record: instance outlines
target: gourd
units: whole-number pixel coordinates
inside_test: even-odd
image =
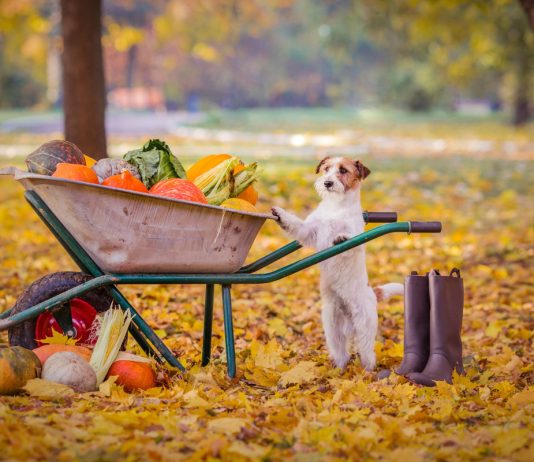
[[[95,172],[90,168],[84,165],[62,163],[58,163],[55,171],[52,176],[53,177],[66,179],[85,182],[99,184],[98,178]]]
[[[148,189],[146,187],[139,179],[135,178],[129,170],[124,170],[122,173],[108,177],[102,183],[103,185],[108,186],[129,190],[140,192],[148,193]]]
[[[128,360],[117,360],[112,365],[108,372],[107,376],[118,376],[116,383],[123,386],[126,391],[130,392],[137,389],[145,390],[156,386],[156,375],[150,363]]]
[[[86,162],[83,154],[77,146],[71,142],[60,140],[55,140],[45,143],[26,157],[26,162],[29,172],[44,175],[51,175],[55,172],[57,164],[62,163],[85,165]]]
[[[24,386],[28,380],[38,377],[41,371],[41,363],[38,357],[32,351],[19,346],[13,347],[0,347],[0,395],[14,393]]]
[[[106,158],[98,161],[92,168],[97,175],[100,182],[102,182],[106,179],[112,176],[117,175],[121,173],[125,170],[129,171],[136,179],[141,180],[141,176],[137,167],[124,160],[120,159],[114,159]]]
[[[202,174],[208,171],[225,160],[230,159],[232,156],[228,154],[216,154],[210,155],[204,157],[199,160],[188,169],[186,173],[188,180],[192,181]]]
[[[50,356],[43,367],[42,374],[42,378],[49,381],[66,385],[72,388],[76,391],[83,392],[95,391],[97,383],[96,373],[85,359],[73,352],[59,352]]]
[[[255,206],[243,199],[237,198],[231,198],[224,201],[221,205],[221,207],[247,212],[258,213],[258,211]]]
[[[163,180],[153,186],[148,193],[152,194],[177,199],[207,204],[208,202],[205,196],[197,186],[188,180],[176,178]]]
[[[89,362],[92,352],[90,349],[82,346],[75,345],[49,344],[38,347],[32,350],[34,354],[38,357],[40,361],[43,366],[49,357],[56,353],[61,352],[72,352],[78,354]]]

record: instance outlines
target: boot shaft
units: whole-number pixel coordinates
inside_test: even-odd
[[[404,342],[404,349],[405,353],[412,352],[428,356],[429,348],[430,314],[430,305],[429,282],[428,275],[418,275],[414,270],[411,275],[405,278],[405,292],[404,327],[405,331]]]
[[[459,371],[463,371],[462,360],[462,352],[461,333],[463,312],[464,296],[463,281],[460,275],[460,271],[456,268],[451,271],[450,276],[442,276],[435,270],[430,273],[429,278],[429,292],[431,309],[430,312],[430,354],[440,354],[446,357],[451,364],[451,367],[456,367]]]

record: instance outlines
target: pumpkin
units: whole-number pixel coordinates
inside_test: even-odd
[[[42,378],[49,381],[66,385],[72,388],[76,391],[83,392],[95,391],[97,387],[97,380],[96,373],[87,361],[76,353],[63,351],[65,352],[58,352],[50,356],[43,367],[42,374]]]
[[[33,379],[39,376],[41,371],[41,363],[36,355],[32,351],[19,346],[9,348],[5,347],[0,348],[0,395],[7,394],[11,394],[17,391],[25,385],[28,380]]]
[[[56,169],[57,170],[53,173],[52,177],[61,178],[65,179],[78,181],[99,184],[98,178],[96,174],[91,168],[84,165],[73,164],[63,163],[58,163]]]
[[[207,204],[208,202],[205,196],[199,188],[189,180],[174,178],[164,180],[157,183],[148,191],[152,194],[171,198]]]
[[[202,174],[210,170],[217,165],[225,160],[230,159],[232,156],[228,154],[214,154],[202,158],[198,161],[191,167],[187,170],[186,175],[188,180],[192,181]]]
[[[247,201],[243,199],[237,198],[231,198],[224,201],[221,205],[221,207],[247,212],[258,213],[257,209],[253,205]]]
[[[83,154],[77,146],[71,142],[59,140],[53,140],[44,144],[27,156],[26,161],[28,172],[45,175],[52,175],[55,171],[58,164],[63,163],[85,165],[86,162]]]
[[[49,344],[38,347],[32,350],[34,354],[38,357],[43,367],[45,363],[50,356],[58,352],[72,352],[78,354],[89,362],[92,352],[90,349],[82,346],[75,345]]]
[[[137,167],[122,159],[116,159],[106,158],[99,160],[95,165],[91,166],[97,175],[100,182],[102,182],[109,177],[120,174],[125,170],[128,170],[133,176],[139,180],[141,180],[141,176]]]
[[[129,170],[124,170],[122,173],[108,177],[102,183],[103,185],[117,188],[130,190],[140,192],[149,193],[145,185],[139,179],[135,178]]]
[[[145,362],[125,360],[117,360],[112,365],[108,372],[108,377],[113,376],[118,376],[116,383],[123,386],[126,391],[130,392],[137,389],[145,390],[156,386],[156,375],[151,365]]]
[[[252,205],[256,205],[258,198],[258,193],[254,187],[252,186],[254,185],[249,185],[248,187],[237,196],[237,198],[242,199],[252,204]],[[245,168],[244,165],[239,165],[234,168],[234,174],[238,173]]]

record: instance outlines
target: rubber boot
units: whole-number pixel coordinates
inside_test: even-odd
[[[462,324],[464,295],[462,278],[458,269],[454,267],[449,276],[441,276],[436,271],[432,271],[429,276],[430,310],[430,353],[428,362],[421,373],[414,372],[407,376],[411,381],[426,386],[435,386],[435,381],[446,381],[452,384],[452,373],[455,368],[460,375],[464,373],[462,358],[461,330]]]
[[[429,282],[428,275],[418,275],[416,271],[412,271],[411,275],[405,278],[404,311],[404,355],[403,360],[396,373],[400,375],[406,375],[413,372],[420,372],[424,369],[429,357],[430,313]]]

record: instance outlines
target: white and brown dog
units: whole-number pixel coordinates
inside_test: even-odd
[[[354,343],[362,364],[369,371],[374,369],[376,362],[374,347],[378,321],[377,310],[377,301],[403,293],[403,285],[395,282],[374,288],[369,287],[364,246],[361,245],[321,263],[321,292],[323,303],[322,318],[328,349],[336,366],[344,369],[350,358],[350,353],[347,347],[349,342]],[[364,223],[360,199],[360,184],[371,172],[361,162],[342,157],[327,157],[318,164],[316,172],[322,174],[315,183],[315,187],[322,200],[316,209],[304,221],[292,214],[278,207],[273,207],[272,212],[284,230],[304,245],[322,250],[356,236],[364,231]]]

